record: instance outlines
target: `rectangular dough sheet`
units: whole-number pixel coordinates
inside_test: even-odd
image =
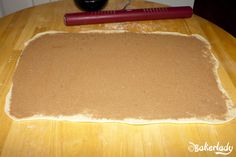
[[[189,122],[220,123],[234,118],[235,109],[233,103],[228,94],[222,86],[217,73],[218,62],[211,52],[209,43],[204,39],[197,35],[186,35],[175,33],[148,33],[108,32],[103,32],[72,33],[54,32],[48,32],[36,35],[33,39],[29,41],[23,51],[16,69],[13,79],[12,87],[9,91],[6,102],[6,113],[15,120],[49,119],[78,121],[89,122],[111,122],[140,123],[144,124],[149,123],[171,122],[182,123]]]

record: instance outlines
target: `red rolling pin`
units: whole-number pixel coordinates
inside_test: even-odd
[[[183,6],[181,7],[174,7],[154,8],[137,9],[121,10],[112,10],[102,11],[84,12],[72,13],[68,13],[64,15],[64,21],[65,25],[69,26],[80,25],[90,24],[118,22],[133,21],[153,20],[164,19],[187,18],[191,17],[193,13],[192,8],[187,6]]]

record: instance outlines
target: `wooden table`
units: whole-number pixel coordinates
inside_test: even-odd
[[[19,157],[28,156],[32,157],[63,156],[68,157],[72,156],[76,157],[81,156],[85,157],[94,156],[102,156],[115,157],[120,156],[124,157],[139,156],[153,157],[162,156],[215,156],[214,152],[188,152],[189,141],[198,144],[203,144],[206,142],[211,145],[215,145],[218,142],[223,145],[228,143],[236,148],[236,119],[227,123],[219,125],[195,124],[162,124],[140,125],[133,125],[114,123],[80,123],[59,121],[45,120],[26,121],[22,122],[13,121],[5,114],[4,109],[5,97],[9,88],[17,60],[20,55],[25,42],[37,33],[50,30],[77,32],[81,30],[102,29],[122,29],[132,31],[162,31],[179,32],[187,34],[199,34],[206,38],[210,41],[213,50],[222,65],[219,70],[222,80],[231,93],[235,96],[236,76],[236,39],[221,29],[201,18],[194,15],[191,19],[165,20],[140,22],[109,24],[104,24],[85,26],[65,27],[63,23],[63,13],[77,11],[71,0],[65,0],[24,10],[0,19],[0,152],[1,156]],[[129,8],[148,7],[157,7],[161,5],[145,2],[133,2]],[[112,9],[121,9],[123,4],[119,1],[110,1],[107,8]],[[236,156],[236,149],[229,156]]]

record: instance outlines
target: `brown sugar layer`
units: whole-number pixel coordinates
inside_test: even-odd
[[[109,33],[111,34],[99,33],[58,33],[56,34],[46,34],[32,41],[24,50],[13,78],[13,86],[10,107],[10,115],[16,118],[25,118],[37,115],[54,116],[60,116],[89,115],[95,119],[102,119],[121,120],[129,118],[150,120],[169,119],[194,118],[210,117],[216,119],[224,119],[227,112],[226,97],[221,91],[218,86],[214,72],[214,62],[207,44],[193,36],[182,36],[163,34]]]

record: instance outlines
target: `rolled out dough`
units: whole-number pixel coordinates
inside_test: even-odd
[[[90,122],[120,122],[136,124],[157,123],[163,122],[186,123],[198,122],[205,123],[221,123],[229,120],[235,117],[235,107],[229,95],[224,89],[219,78],[217,71],[219,63],[212,53],[208,42],[202,37],[198,35],[187,35],[176,33],[161,32],[145,33],[134,33],[115,31],[96,31],[94,32],[68,33],[64,32],[47,32],[36,35],[33,39],[27,42],[14,75],[12,87],[9,91],[6,102],[6,113],[15,120],[49,119]]]

